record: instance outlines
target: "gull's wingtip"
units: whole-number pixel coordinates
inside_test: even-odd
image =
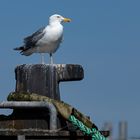
[[[22,46],[20,47],[13,48],[13,50],[23,50],[25,48]]]

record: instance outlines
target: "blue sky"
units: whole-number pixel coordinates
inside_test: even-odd
[[[0,29],[1,45],[0,50],[1,54],[0,65],[0,82],[1,80],[0,89],[0,100],[6,100],[7,95],[14,90],[15,86],[14,68],[18,65],[26,63],[29,64],[34,63],[40,63],[40,56],[36,54],[29,57],[22,56],[17,52],[13,51],[12,49],[18,46],[22,45],[23,38],[35,31],[39,28],[48,24],[48,17],[53,14],[57,13],[67,17],[72,18],[72,22],[64,25],[65,32],[64,33],[64,41],[59,50],[55,54],[54,58],[56,63],[78,64],[82,65],[85,71],[85,76],[84,80],[77,82],[73,82],[61,83],[61,99],[72,105],[87,115],[91,116],[91,118],[100,129],[105,121],[112,121],[114,129],[114,135],[117,137],[118,130],[117,129],[119,121],[124,120],[128,121],[128,136],[140,136],[139,131],[140,112],[139,108],[140,90],[140,26],[140,0],[83,0],[70,1],[60,0],[62,1],[54,0],[36,0],[23,1],[15,0],[11,1],[7,0],[0,0]],[[46,63],[49,62],[47,54],[46,56]]]

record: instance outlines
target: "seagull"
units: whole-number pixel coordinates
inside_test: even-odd
[[[57,49],[58,49],[60,45],[63,40],[63,27],[62,22],[70,22],[71,20],[70,18],[66,18],[58,14],[55,14],[49,17],[49,24],[45,27],[43,27],[38,30],[31,35],[24,38],[24,45],[20,47],[14,48],[14,50],[19,50],[22,55],[29,56],[34,53],[40,53],[41,55],[41,63],[44,64],[44,53],[49,53],[50,57],[50,64],[53,64],[53,56],[52,58],[53,53],[55,53]]]

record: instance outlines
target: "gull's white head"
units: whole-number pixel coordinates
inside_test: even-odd
[[[66,18],[60,15],[56,14],[55,14],[49,17],[49,24],[56,23],[69,22],[72,20],[70,18]]]

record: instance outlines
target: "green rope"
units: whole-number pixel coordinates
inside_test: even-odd
[[[69,120],[73,125],[77,127],[82,131],[84,135],[90,135],[92,138],[92,140],[107,140],[107,138],[106,138],[102,135],[101,134],[99,131],[94,128],[91,129],[86,126],[80,121],[76,118],[74,117],[76,116],[70,115]]]

